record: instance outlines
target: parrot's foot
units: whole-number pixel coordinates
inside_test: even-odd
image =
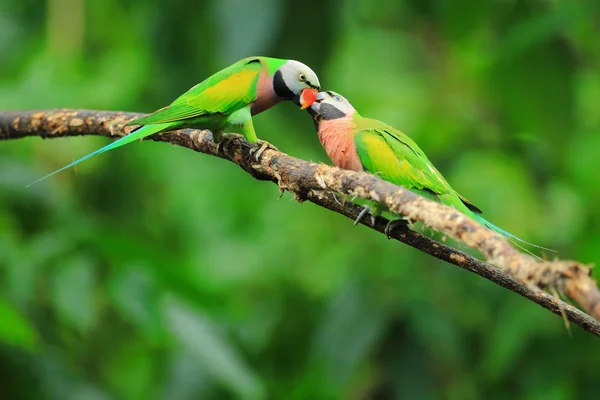
[[[224,155],[224,147],[231,141],[236,138],[240,138],[243,136],[235,133],[215,132],[213,135],[213,140],[217,145],[217,154]]]
[[[256,149],[257,148],[252,148],[250,151],[251,156],[253,153],[255,158],[256,162],[259,162],[262,155],[267,148],[268,148],[272,150],[279,151],[277,148],[268,142],[260,140],[258,140],[258,143],[261,144],[260,148]]]
[[[372,208],[368,205],[364,205],[362,210],[359,214],[354,223],[354,227],[355,226],[368,214],[370,215],[372,225],[375,225],[375,221],[376,217],[374,216],[372,212]]]
[[[225,141],[224,138],[217,143],[217,154],[224,154],[223,149],[223,145]]]
[[[397,219],[395,220],[390,220],[387,224],[385,228],[384,233],[389,240],[394,229],[401,226],[405,227],[408,226],[408,222],[406,220],[402,219]]]
[[[222,133],[218,134],[214,134],[213,136],[213,140],[217,143],[217,154],[222,155],[224,155],[224,145],[229,141],[230,137],[227,136],[229,135],[225,135]]]

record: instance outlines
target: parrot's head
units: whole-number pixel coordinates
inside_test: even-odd
[[[273,87],[276,95],[286,100],[291,100],[302,109],[306,109],[312,105],[320,88],[320,83],[316,74],[309,67],[304,64],[294,60],[289,60],[277,69],[273,77]]]
[[[324,91],[318,93],[313,103],[308,110],[309,114],[312,116],[318,130],[319,121],[325,121],[348,117],[354,115],[356,111],[346,98],[335,92],[331,91]]]

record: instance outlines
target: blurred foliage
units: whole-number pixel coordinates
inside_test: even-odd
[[[338,398],[477,399],[482,398],[571,399],[598,398],[600,383],[598,339],[576,327],[569,334],[560,318],[505,289],[383,237],[336,214],[280,196],[275,185],[253,180],[233,164],[162,143],[143,142],[103,155],[26,190],[27,183],[107,143],[105,138],[86,137],[47,141],[31,139],[0,143],[0,386],[5,399],[145,399],[274,398],[297,399]],[[600,3],[594,0],[386,1],[357,0],[321,1],[242,0],[149,2],[140,0],[3,0],[0,4],[0,110],[68,107],[150,112],[165,105],[203,78],[244,56],[260,54],[303,60],[318,73],[325,88],[344,93],[363,115],[381,119],[412,135],[456,189],[482,208],[491,221],[532,242],[559,249],[559,256],[589,262],[600,260],[600,178],[596,163],[600,148]],[[258,135],[297,157],[328,163],[308,116],[288,103],[255,118]]]

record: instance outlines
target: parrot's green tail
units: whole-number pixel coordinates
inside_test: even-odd
[[[464,214],[468,216],[490,229],[506,237],[510,241],[517,246],[538,258],[528,250],[519,245],[517,242],[540,249],[552,252],[556,252],[556,250],[551,249],[540,246],[526,241],[502,229],[488,221],[479,214],[473,211],[460,199],[456,193],[447,193],[449,194],[439,195],[439,198],[443,204],[453,206]]]
[[[508,238],[533,247],[544,250],[552,252],[556,252],[556,250],[551,249],[540,246],[526,241],[498,227],[477,214],[473,214],[474,218],[480,223],[492,230]]]
[[[169,123],[165,123],[163,124],[155,124],[142,126],[141,128],[135,130],[128,135],[121,138],[67,165],[33,182],[27,185],[28,187],[40,182],[52,176],[92,157],[113,149],[117,148],[143,138],[162,131],[166,131],[173,125]]]

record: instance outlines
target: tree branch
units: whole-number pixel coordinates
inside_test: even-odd
[[[410,221],[418,221],[459,241],[481,252],[488,263],[424,236],[405,227],[396,229],[391,237],[433,256],[479,275],[525,297],[558,315],[564,315],[569,321],[600,337],[600,292],[589,267],[575,261],[558,260],[542,262],[513,248],[502,236],[482,226],[454,209],[419,196],[403,188],[369,174],[349,171],[301,160],[268,148],[257,164],[249,153],[254,146],[237,135],[223,145],[222,153],[218,153],[209,131],[182,130],[149,137],[153,140],[168,142],[200,152],[226,159],[237,164],[256,179],[274,181],[281,189],[291,191],[299,202],[306,200],[355,220],[361,208],[349,201],[344,202],[337,193],[378,201]],[[0,140],[36,136],[51,138],[84,135],[100,135],[119,138],[130,132],[133,127],[124,127],[125,123],[144,114],[104,111],[70,110],[0,112]],[[589,315],[549,294],[543,290],[565,295],[579,304]],[[388,220],[379,217],[373,226],[369,218],[365,218],[363,224],[382,233]]]

